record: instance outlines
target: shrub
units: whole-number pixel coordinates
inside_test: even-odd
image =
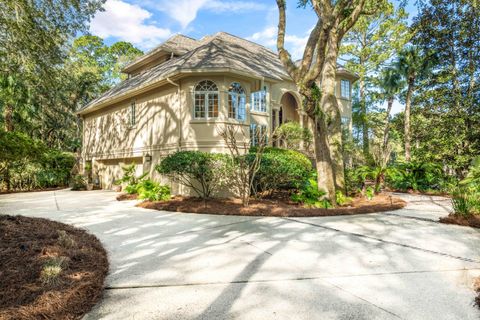
[[[480,214],[480,157],[474,160],[465,179],[460,181],[459,185],[452,194],[452,205],[455,213],[467,217],[476,214]]]
[[[421,162],[416,162],[412,161],[412,162],[398,164],[390,168],[387,172],[387,183],[394,189],[406,191],[407,190],[423,191],[432,190],[440,190],[445,179],[441,167],[437,164]]]
[[[352,198],[347,196],[340,191],[336,191],[336,203],[340,206],[342,206],[350,203],[354,200]]]
[[[264,152],[261,158],[259,170],[254,178],[253,188],[255,192],[270,192],[281,189],[297,189],[304,185],[308,179],[313,169],[311,162],[305,155],[297,151],[277,148],[265,148]],[[248,157],[253,158],[252,153]],[[250,152],[254,152],[253,148]]]
[[[309,128],[302,128],[298,122],[288,122],[279,126],[275,131],[275,137],[276,139],[284,142],[287,149],[293,149],[298,150],[302,141],[304,142],[304,146],[307,151],[309,149],[313,139],[313,135]]]
[[[68,234],[65,230],[57,230],[58,237],[58,241],[61,246],[68,249],[74,247],[76,244],[76,242],[72,236]]]
[[[327,192],[318,190],[318,186],[316,176],[315,174],[312,174],[309,179],[305,182],[299,191],[291,196],[291,200],[297,203],[300,203],[308,207],[325,208],[330,208],[331,206],[330,202],[324,198]]]
[[[72,180],[72,186],[71,190],[77,191],[80,190],[85,190],[87,186],[87,178],[82,175],[75,175],[73,179]]]
[[[138,187],[138,183],[144,179],[148,174],[149,173],[145,173],[137,177],[135,173],[136,169],[136,165],[133,163],[131,164],[126,166],[122,166],[123,174],[122,178],[114,182],[114,184],[119,185],[127,183],[126,184],[125,191],[129,194],[135,194],[139,191],[137,191]]]
[[[198,151],[181,151],[170,155],[163,159],[160,164],[156,166],[156,170],[161,174],[168,176],[173,180],[194,190],[199,197],[206,199],[218,191],[225,181],[229,159],[228,155],[222,154],[210,153]]]
[[[150,179],[145,179],[147,180],[143,180],[137,184],[137,188],[138,198],[151,201],[165,201],[170,199],[171,195],[170,190],[170,186],[162,185]]]

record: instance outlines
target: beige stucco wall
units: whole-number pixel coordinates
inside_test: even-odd
[[[227,124],[238,124],[248,138],[250,122],[271,126],[271,111],[280,107],[283,95],[287,92],[291,93],[299,105],[301,100],[293,82],[273,82],[229,74],[210,74],[204,73],[200,76],[193,75],[175,80],[173,84],[169,84],[115,104],[84,116],[83,157],[85,161],[93,160],[94,174],[96,168],[103,188],[110,188],[114,179],[120,178],[122,174],[121,165],[135,162],[139,172],[149,172],[154,179],[162,179],[155,172],[154,167],[164,156],[177,150],[200,150],[210,152],[229,152],[219,132]],[[214,81],[219,89],[219,116],[215,119],[193,119],[193,91],[196,84],[205,78]],[[247,112],[246,121],[242,122],[228,118],[227,89],[232,82],[240,82],[246,93],[247,103],[246,108]],[[267,112],[250,112],[250,93],[259,90],[263,87],[267,88]],[[342,114],[351,118],[351,104],[350,100],[338,99]],[[136,103],[136,123],[133,127],[129,125],[130,105],[133,99]],[[171,184],[174,193],[186,193],[181,187]],[[149,162],[145,161],[147,153],[153,159]],[[293,120],[302,118],[291,114]],[[237,137],[240,142],[243,136],[239,133]],[[338,87],[337,94],[341,93]]]

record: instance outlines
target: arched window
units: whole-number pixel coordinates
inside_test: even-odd
[[[194,118],[214,118],[218,117],[218,113],[219,107],[218,89],[217,85],[213,82],[209,80],[204,80],[195,85],[194,96]]]
[[[228,90],[228,112],[229,118],[232,118],[243,121],[246,119],[246,97],[245,92],[242,86],[238,82],[233,82],[230,86]]]

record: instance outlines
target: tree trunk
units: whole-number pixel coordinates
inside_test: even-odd
[[[395,98],[391,97],[389,98],[388,98],[386,115],[386,119],[384,131],[384,139],[382,149],[385,157],[385,155],[389,140],[390,118],[390,115],[392,108],[394,100],[394,99]]]
[[[407,90],[406,101],[404,119],[404,134],[405,154],[405,158],[408,163],[411,159],[411,140],[410,123],[411,103],[412,95],[414,88],[414,78],[410,78],[408,84],[408,88]]]
[[[344,168],[344,164],[342,148],[343,144],[342,137],[342,132],[341,115],[335,91],[337,66],[338,46],[337,38],[332,36],[329,40],[329,48],[326,54],[324,68],[322,73],[321,86],[322,97],[320,106],[322,111],[329,117],[328,127],[330,150],[332,160],[334,177],[334,181],[336,189],[345,191]]]
[[[367,112],[365,94],[365,81],[363,77],[362,77],[359,82],[360,103],[360,107],[362,126],[363,153],[366,160],[369,156],[369,140],[368,131]]]
[[[316,118],[314,129],[314,145],[316,161],[317,179],[318,187],[326,192],[326,197],[331,201],[332,205],[336,206],[334,171],[330,152],[330,148],[328,140],[328,129],[323,115]]]

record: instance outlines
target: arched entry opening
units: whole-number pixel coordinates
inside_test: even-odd
[[[280,125],[284,123],[293,121],[298,122],[300,122],[299,112],[299,106],[297,102],[297,99],[290,93],[288,92],[284,94],[283,95],[280,102],[281,108],[281,113],[278,115],[280,116],[281,115],[281,118],[279,117],[279,122]]]

